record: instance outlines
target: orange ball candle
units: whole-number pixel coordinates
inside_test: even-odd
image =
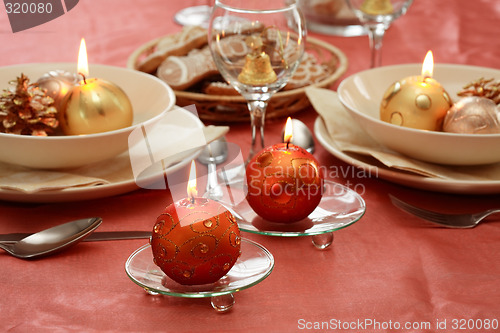
[[[223,206],[217,202],[206,198],[195,197],[195,190],[188,183],[188,190],[192,197],[182,199],[166,207],[158,217],[154,226],[150,243],[152,249],[154,261],[169,278],[183,285],[196,285],[214,283],[228,273],[235,263],[240,255],[241,245],[241,237],[237,223],[233,215]]]
[[[285,132],[285,139],[288,143],[280,143],[264,149],[249,162],[246,169],[246,176],[248,188],[247,201],[256,214],[269,221],[288,223],[305,219],[317,206],[321,199],[323,191],[323,171],[320,167],[318,161],[308,152],[304,149],[289,143],[291,136],[291,120],[289,117]]]

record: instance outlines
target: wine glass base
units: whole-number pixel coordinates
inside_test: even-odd
[[[208,23],[212,8],[206,5],[201,5],[199,6],[194,6],[185,8],[176,13],[174,17],[174,21],[178,24],[184,26],[197,26],[208,27]]]

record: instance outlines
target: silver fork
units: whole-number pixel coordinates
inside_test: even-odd
[[[449,214],[432,211],[417,207],[409,204],[389,194],[390,199],[395,206],[422,219],[432,222],[441,226],[452,228],[470,228],[474,227],[486,217],[492,214],[500,212],[500,209],[491,209],[481,212],[470,214]]]

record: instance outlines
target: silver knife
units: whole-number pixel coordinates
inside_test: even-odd
[[[111,231],[109,232],[94,232],[85,238],[83,241],[95,241],[118,240],[141,239],[146,238],[150,238],[152,232],[148,231]],[[29,233],[12,233],[8,234],[0,234],[0,242],[15,242],[20,240],[26,237],[32,235]]]

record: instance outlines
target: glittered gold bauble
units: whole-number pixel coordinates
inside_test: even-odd
[[[241,73],[239,74],[238,79],[241,83],[249,85],[263,85],[272,83],[277,80],[277,76],[273,69],[271,65],[269,56],[263,52],[256,54],[248,54],[246,57],[246,61]]]
[[[101,79],[88,79],[74,86],[72,90],[66,95],[60,105],[59,114],[59,120],[63,130],[66,135],[77,135],[98,133],[115,130],[126,127],[131,126],[133,121],[133,114],[131,102],[123,90],[114,84]]]
[[[240,255],[241,245],[240,231],[233,215],[220,204],[212,200],[204,198],[185,198],[168,206],[157,219],[152,232],[151,245],[154,261],[169,278],[183,285],[196,285],[214,283],[228,273]]]
[[[450,96],[438,82],[431,78],[425,78],[421,76],[412,76],[396,82],[391,85],[384,94],[380,109],[380,119],[391,124],[424,130],[441,131],[444,118],[452,103]]]
[[[496,104],[492,100],[481,97],[466,97],[461,99],[453,105],[447,113],[443,125],[443,131],[448,132],[468,134],[495,134],[500,133],[500,123],[498,117],[499,114],[496,108]]]
[[[247,201],[256,214],[269,221],[286,223],[298,221],[304,219],[316,208],[320,201],[323,193],[323,171],[314,157],[303,148],[290,144],[282,143],[264,149],[253,158],[246,167],[246,175],[248,188]]]

